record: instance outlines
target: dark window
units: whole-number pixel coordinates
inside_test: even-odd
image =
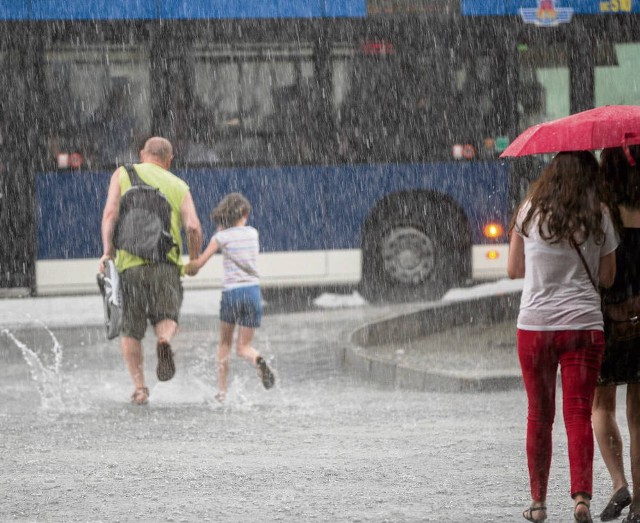
[[[189,95],[185,97],[184,105],[176,108],[176,134],[177,150],[181,160],[187,164],[216,164],[220,165],[257,164],[275,165],[309,163],[314,160],[315,98],[316,87],[311,47],[303,44],[289,45],[274,44],[233,46],[215,46],[195,44],[193,54],[192,80],[188,84]]]
[[[148,52],[138,46],[104,45],[79,48],[62,46],[51,48],[45,54],[45,75],[49,158],[52,167],[63,168],[76,167],[79,161],[86,168],[112,168],[126,161],[137,161],[141,144],[151,131],[150,89]]]
[[[339,139],[339,156],[342,161],[365,162],[405,162],[451,160],[453,144],[472,145],[475,158],[492,158],[496,155],[494,145],[497,138],[507,133],[508,123],[508,108],[500,99],[501,94],[497,90],[502,84],[497,77],[500,73],[496,52],[462,49],[435,37],[433,41],[425,40],[408,47],[396,42],[391,38],[364,40],[355,45],[347,45],[334,48],[332,59],[334,107]]]

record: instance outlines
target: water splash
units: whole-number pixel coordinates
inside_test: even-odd
[[[83,410],[85,406],[81,404],[76,388],[65,379],[61,370],[63,358],[62,345],[51,330],[41,322],[34,320],[46,331],[52,342],[50,350],[50,358],[45,354],[39,355],[37,351],[29,347],[7,328],[3,328],[0,332],[8,337],[21,351],[23,357],[29,368],[31,376],[36,385],[41,401],[42,410],[50,411]],[[51,359],[51,364],[45,363],[46,359]]]

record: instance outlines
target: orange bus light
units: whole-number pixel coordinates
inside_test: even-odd
[[[495,223],[489,223],[484,227],[483,232],[484,236],[491,239],[495,239],[501,237],[503,234],[503,228],[501,224]]]
[[[495,259],[499,258],[499,252],[496,250],[490,249],[492,250],[487,251],[486,256],[487,258],[491,260],[497,260]]]

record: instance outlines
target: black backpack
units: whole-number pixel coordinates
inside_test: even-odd
[[[140,178],[133,165],[127,163],[125,167],[131,182],[131,188],[124,193],[120,200],[120,210],[114,233],[114,244],[117,249],[124,250],[146,260],[154,262],[167,262],[167,256],[172,249],[178,247],[170,233],[171,223],[171,207],[165,196],[158,189],[147,184]]]

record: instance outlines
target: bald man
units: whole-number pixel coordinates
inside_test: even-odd
[[[182,303],[182,290],[181,277],[184,273],[182,262],[183,249],[181,232],[184,228],[190,260],[197,258],[202,244],[202,229],[188,185],[169,171],[173,157],[172,144],[162,137],[151,137],[140,152],[141,162],[133,166],[138,176],[145,183],[160,190],[171,206],[171,235],[178,248],[170,251],[165,262],[155,262],[141,258],[125,250],[116,250],[113,241],[115,227],[119,214],[121,197],[132,185],[128,172],[124,167],[120,167],[112,174],[103,213],[101,230],[103,246],[103,254],[99,262],[99,271],[103,273],[107,259],[114,259],[120,277],[123,296],[122,327],[120,334],[122,352],[135,389],[131,397],[133,404],[142,405],[148,403],[149,391],[145,382],[142,343],[148,320],[153,327],[156,338],[157,365],[156,374],[160,381],[171,380],[175,371],[171,342],[177,331],[180,307]]]

